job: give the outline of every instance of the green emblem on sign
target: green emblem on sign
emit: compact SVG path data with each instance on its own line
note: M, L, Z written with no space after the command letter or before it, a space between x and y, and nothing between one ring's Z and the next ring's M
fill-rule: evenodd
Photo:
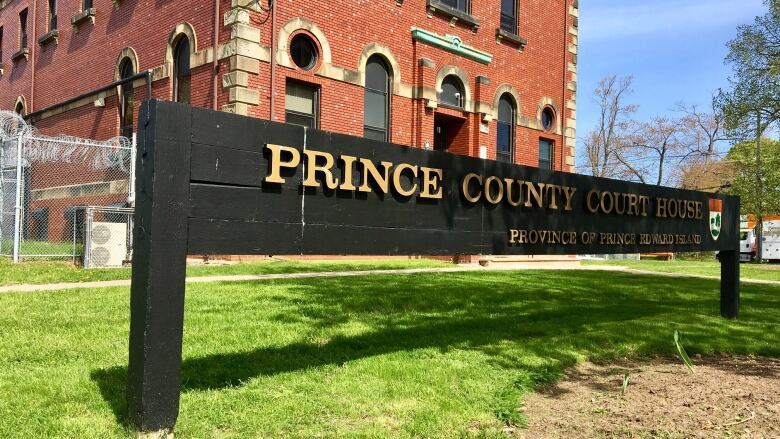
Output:
M722 200L716 199L709 199L709 207L710 229L711 235L714 240L717 240L720 234L722 218Z
M710 229L713 239L717 240L720 233L721 223L721 212L710 212Z

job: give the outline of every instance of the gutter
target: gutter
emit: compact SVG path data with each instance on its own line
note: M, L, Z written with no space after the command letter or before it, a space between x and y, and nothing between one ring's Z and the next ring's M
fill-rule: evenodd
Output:
M102 92L107 91L115 87L120 86L137 79L144 78L146 79L147 92L147 98L152 99L152 70L148 70L136 74L127 78L118 80L104 86L89 91L39 110L25 115L24 118L27 122L34 122L36 118L47 112L49 112L66 106L73 103L90 97Z

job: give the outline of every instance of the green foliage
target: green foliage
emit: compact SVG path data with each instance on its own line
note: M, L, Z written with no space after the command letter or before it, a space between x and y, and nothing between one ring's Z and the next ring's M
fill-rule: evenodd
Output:
M643 260L639 261L625 260L593 261L583 261L582 265L592 265L597 266L602 265L621 266L636 270L649 271L656 271L670 273L677 273L683 276L699 275L704 276L711 276L719 279L721 272L720 263L716 261L713 252L709 252L708 260L695 260L680 257L673 261L665 261ZM744 282L752 279L774 281L780 282L780 270L776 264L741 264L740 269L741 280Z
M727 124L737 138L747 139L756 137L757 132L763 133L765 129L780 119L780 57L777 49L780 45L780 0L764 0L768 10L763 16L756 17L753 23L739 26L736 37L728 43L729 52L725 60L733 69L729 90L721 92L715 101L725 115ZM760 122L756 116L761 116Z
M626 392L627 388L629 384L630 377L629 373L625 373L623 379L621 389L621 396L624 396Z
M695 373L694 370L693 364L683 346L681 345L680 340L679 332L675 329L674 336L674 341L679 355L691 374Z
M735 175L732 188L728 189L730 193L741 197L741 212L746 213L754 213L760 211L764 213L773 213L780 212L780 141L764 138L761 142L761 164L760 171L756 167L756 144L752 141L738 143L732 147L726 158L733 163ZM757 179L757 172L760 172L762 178L760 188Z
M529 270L302 279L188 285L185 306L181 407L176 429L176 438L341 438L502 438L508 423L521 423L523 396L537 386L557 382L565 368L585 359L601 362L616 358L677 354L667 335L670 325L685 333L685 347L693 353L726 353L780 356L780 286L743 284L740 320L719 318L718 281L595 271L533 271ZM52 292L0 294L0 438L131 438L126 428L126 401L129 288L107 288Z
M249 275L278 274L304 272L351 271L449 267L453 264L427 259L418 259L398 260L344 260L322 261L289 261L271 260L224 265L195 265L187 267L187 275L191 277L219 275ZM20 284L40 284L64 282L81 282L130 279L131 268L84 269L64 261L31 261L14 264L7 258L0 258L0 286Z

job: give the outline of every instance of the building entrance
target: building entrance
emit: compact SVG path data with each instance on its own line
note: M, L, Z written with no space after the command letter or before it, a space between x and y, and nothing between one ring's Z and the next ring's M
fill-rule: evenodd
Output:
M465 119L453 116L437 113L434 118L434 150L441 151L448 151L454 142L460 134L465 122Z

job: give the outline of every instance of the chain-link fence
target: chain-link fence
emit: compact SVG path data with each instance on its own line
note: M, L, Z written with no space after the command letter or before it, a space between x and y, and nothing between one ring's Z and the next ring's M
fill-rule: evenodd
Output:
M93 224L120 224L108 228L125 231L121 240L128 244L131 212L127 213L128 203L133 198L133 144L128 138L117 137L104 141L96 141L67 136L44 136L14 113L0 111L0 250L0 255L12 257L16 261L27 259L71 259L75 262L85 261L85 255L89 253L87 235L95 235L87 227ZM101 215L113 208L116 213L107 221L87 222L87 214L97 212ZM124 254L91 260L127 261L130 250L127 244ZM122 246L116 246L117 251L121 251Z

